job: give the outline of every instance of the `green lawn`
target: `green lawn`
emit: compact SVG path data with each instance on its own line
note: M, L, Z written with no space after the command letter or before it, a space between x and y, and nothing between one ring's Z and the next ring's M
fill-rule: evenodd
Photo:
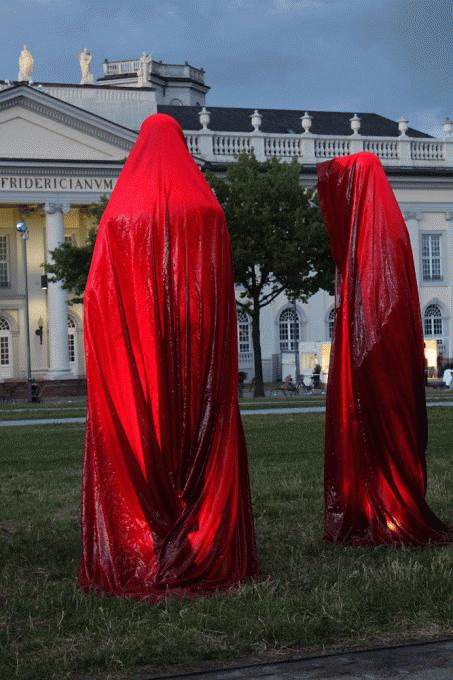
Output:
M45 400L41 403L28 403L24 401L18 401L12 404L0 404L0 422L6 420L20 420L24 419L78 417L85 416L86 408L86 399L78 397L59 401ZM318 393L312 395L300 395L285 397L281 394L255 399L246 396L240 399L240 406L243 411L250 409L264 409L321 406L325 406L325 395ZM439 390L427 389L427 398L428 402L439 401L453 401L453 390Z
M317 651L453 635L453 549L342 548L321 543L323 415L289 415L245 417L260 557L265 580L207 598L190 601L171 599L154 607L140 602L81 595L74 586L79 550L79 492L83 427L75 425L0 429L0 481L2 490L1 551L0 677L9 680L62 680L66 678L118 678L145 665L155 668L201 663L250 655L268 657L289 651ZM430 409L429 502L443 520L453 523L453 475L452 456L453 409Z

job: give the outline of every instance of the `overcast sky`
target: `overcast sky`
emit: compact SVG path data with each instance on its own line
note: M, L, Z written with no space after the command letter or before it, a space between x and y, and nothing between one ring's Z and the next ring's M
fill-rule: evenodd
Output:
M436 135L445 116L453 117L453 0L0 0L0 79L17 79L19 53L25 42L35 59L33 81L80 83L79 50L86 46L93 55L92 68L95 78L102 76L102 60L136 58L145 50L156 59L172 63L189 63L206 69L206 82L211 88L207 100L210 105L374 112L396 119L405 114L412 126Z

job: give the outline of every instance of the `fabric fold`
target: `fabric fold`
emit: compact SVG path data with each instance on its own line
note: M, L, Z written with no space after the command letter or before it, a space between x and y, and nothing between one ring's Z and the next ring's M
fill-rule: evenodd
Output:
M433 513L425 500L426 478L427 413L425 404L423 339L417 285L409 234L381 162L371 153L364 152L333 159L317 166L319 197L337 269L334 330L329 373L326 410L325 469L325 540L337 543L370 544L410 544L445 543L453 540L453 533Z
M81 520L82 552L78 575L78 585L86 591L156 600L166 594L191 595L221 589L258 575L258 567L248 474L247 453L237 401L238 373L236 311L230 242L224 214L212 191L190 155L180 125L170 117L158 113L146 119L120 175L100 223L84 299L88 408L84 452Z

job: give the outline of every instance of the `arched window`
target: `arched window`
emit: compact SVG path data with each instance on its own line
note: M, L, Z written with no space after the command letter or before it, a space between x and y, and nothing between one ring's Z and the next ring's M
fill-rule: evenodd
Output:
M429 304L424 313L424 332L425 336L435 336L442 335L443 331L442 314L440 307L436 304Z
M183 105L182 101L178 98L174 98L170 100L170 105L178 106L182 106Z
M332 340L333 336L334 323L335 319L336 312L335 308L332 308L329 313L327 318L328 324L328 334L329 340Z
M76 325L74 319L68 315L67 321L68 331L68 350L69 362L71 366L74 366L76 357Z
M247 353L251 351L250 334L250 327L249 318L247 314L241 310L237 310L238 332L238 345L240 354Z
M301 335L300 330L300 321L298 315L294 309L287 308L280 313L279 321L280 351L288 351L296 349L299 340Z

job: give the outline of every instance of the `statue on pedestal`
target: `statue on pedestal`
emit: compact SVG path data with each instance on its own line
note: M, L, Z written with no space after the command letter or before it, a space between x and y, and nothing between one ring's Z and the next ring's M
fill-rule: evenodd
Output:
M138 87L146 87L149 83L149 79L151 71L151 67L152 57L144 51L141 56L139 62L139 68L137 69L138 83Z
M93 74L89 70L89 66L93 58L91 54L86 47L79 52L79 62L81 70L82 78L79 84L93 84Z
M19 66L18 81L31 81L32 72L34 61L32 55L28 49L26 45L24 45L19 57Z

